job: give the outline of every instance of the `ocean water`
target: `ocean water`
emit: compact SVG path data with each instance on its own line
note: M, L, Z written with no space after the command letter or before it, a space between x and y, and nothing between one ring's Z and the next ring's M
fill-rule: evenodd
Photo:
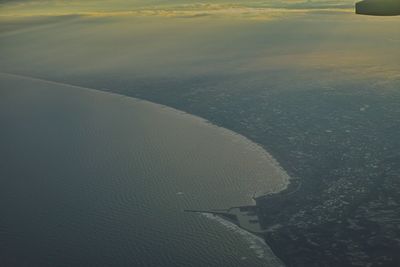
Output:
M247 139L228 130L217 127L197 117L163 106L120 95L25 77L0 74L0 259L0 266L280 266L281 264L263 240L244 231L216 217L183 212L184 209L211 209L250 204L252 195L279 191L287 186L288 176L267 152Z

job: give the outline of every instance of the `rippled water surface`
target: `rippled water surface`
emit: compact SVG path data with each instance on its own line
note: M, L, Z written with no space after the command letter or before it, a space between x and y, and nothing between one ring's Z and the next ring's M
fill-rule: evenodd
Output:
M1 74L0 79L0 151L0 258L4 266L76 266L80 265L95 266L258 266L279 264L263 241L226 223L205 216L181 212L185 208L199 209L220 208L251 203L253 192L262 193L280 190L286 186L287 176L264 150L244 138L224 129L212 125L199 118L165 107L147 102L112 94L39 80Z

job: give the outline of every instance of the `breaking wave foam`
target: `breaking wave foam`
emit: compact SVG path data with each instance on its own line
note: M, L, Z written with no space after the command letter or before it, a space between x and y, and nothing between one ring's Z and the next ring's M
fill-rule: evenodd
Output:
M217 222L224 226L228 230L236 234L240 235L247 244L248 244L250 249L253 250L256 256L257 257L265 261L267 266L279 267L284 266L282 262L277 258L269 247L266 243L262 238L255 235L222 218L218 216L206 213L200 213L204 216L209 219Z

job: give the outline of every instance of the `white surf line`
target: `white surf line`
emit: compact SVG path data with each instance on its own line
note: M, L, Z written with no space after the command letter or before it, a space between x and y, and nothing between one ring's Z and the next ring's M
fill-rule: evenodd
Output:
M82 90L88 90L93 91L98 93L111 94L117 96L127 97L128 99L128 96L123 95L112 92L111 91L101 90L93 88L84 87L76 85L59 82L30 76L24 75L15 74L11 73L0 72L0 75L10 76L19 78L42 82L46 83L51 84L62 86L66 86Z
M260 237L253 234L226 220L218 216L207 213L201 213L203 216L220 224L228 230L236 234L240 235L243 240L248 244L250 249L255 253L256 257L266 262L266 266L277 267L281 267L285 266L281 260L275 255L271 249L264 240Z
M219 128L222 134L228 134L234 142L236 138L241 139L247 143L252 150L259 151L261 155L265 158L267 162L270 162L272 166L278 170L279 174L282 179L282 185L280 191L271 192L268 194L273 194L278 193L285 190L290 183L291 178L276 159L265 149L259 144L251 140L245 136L223 127L217 125L208 120L193 114L188 113L184 111L176 109L172 107L142 99L112 92L113 91L107 88L99 89L84 87L76 85L43 79L26 75L22 75L11 73L4 72L0 72L3 75L16 77L24 79L29 79L33 80L47 83L62 86L67 86L83 90L89 90L93 92L106 94L110 94L115 96L122 97L144 102L148 104L153 105L175 112L179 113L185 116L190 116L190 118L209 124L215 127ZM265 192L258 192L261 194L259 196L265 195Z

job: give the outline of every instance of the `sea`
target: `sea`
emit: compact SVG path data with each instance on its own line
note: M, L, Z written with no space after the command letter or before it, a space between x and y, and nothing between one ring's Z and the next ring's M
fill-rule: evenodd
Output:
M11 74L0 74L0 266L283 266L282 262L276 257L262 238L249 233L218 217L201 214L183 212L184 209L221 209L233 206L253 204L252 196L284 190L289 182L289 177L268 152L248 139L229 130L216 126L201 118L161 105L117 94Z

